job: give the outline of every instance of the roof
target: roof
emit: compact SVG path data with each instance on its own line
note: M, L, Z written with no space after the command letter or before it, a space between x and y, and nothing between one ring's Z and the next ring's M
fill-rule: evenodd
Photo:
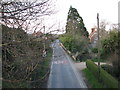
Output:
M43 33L40 31L36 32L35 30L32 35L35 36L41 36Z
M97 31L94 27L93 29L92 27L91 32L89 36L90 40L92 39L90 38L93 38Z

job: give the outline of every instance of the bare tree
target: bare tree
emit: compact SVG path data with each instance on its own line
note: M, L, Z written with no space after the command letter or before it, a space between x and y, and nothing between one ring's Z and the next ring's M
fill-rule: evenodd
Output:
M116 30L116 32L119 28L119 24L111 24L111 30Z
M100 23L100 32L99 30L100 34L100 38L101 40L105 38L108 34L108 32L106 30L106 26L110 24L105 20L101 20Z
M7 25L19 28L21 28L28 29L26 28L30 27L31 23L35 22L41 18L41 17L46 15L50 15L54 13L53 10L52 4L50 0L29 0L25 2L24 2L21 0L14 1L8 0L9 1L4 1L0 2L1 9L0 14L1 12L1 18L0 16L1 22L1 23ZM40 23L38 24L37 22L37 27Z
M43 58L41 57L43 46L41 43L44 41L42 39L42 41L38 43L39 47L39 58L37 58L36 57L37 51L32 54L27 51L28 50L24 51L24 48L25 48L29 47L27 48L31 49L29 45L30 44L31 46L31 44L34 40L31 39L31 41L28 40L23 37L22 38L18 40L15 34L16 34L16 32L15 30L20 30L18 29L13 29L16 28L21 28L25 30L31 29L31 27L33 31L37 29L37 28L41 29L41 25L42 23L41 21L44 16L53 14L54 12L54 7L52 7L52 0L29 0L25 2L22 1L24 0L18 0L16 1L12 0L9 0L5 1L1 1L0 4L1 8L0 13L1 14L0 19L0 23L5 25L7 26L14 27L8 30L11 32L11 40L15 39L16 38L17 39L13 41L15 41L18 43L10 42L8 46L8 44L3 45L2 50L4 58L3 59L3 68L4 72L3 73L4 77L3 78L7 81L17 81L28 80L30 75L36 68L40 62L41 59L41 62ZM11 56L14 55L14 51L18 51L17 50L15 47L17 47L17 46L24 47L21 50L23 50L21 51L26 53L25 54L21 54L20 52L19 56L16 55L17 58L22 57L22 55L29 57L29 58L26 59L26 61L22 59L19 59L19 60L13 57L15 60L15 62L11 61L12 62L6 61L9 59L10 61L10 58L7 58L7 56L8 52ZM9 67L10 68L9 72L4 71L7 70L5 66ZM19 62L19 66L18 64L16 70L13 70L18 62ZM37 48L38 51L38 46L34 46L31 48ZM13 48L10 45L18 45ZM3 43L8 43L7 41ZM36 58L36 59L35 60L32 58ZM34 50L30 50L31 52ZM7 38L7 35L3 35L6 36ZM12 29L14 30L12 31L11 29ZM8 37L10 35L9 33ZM5 31L4 34L6 33ZM25 42L24 39L26 40ZM22 46L27 46L25 47ZM21 34L23 34L22 32ZM4 38L3 36L2 38ZM13 38L14 36L15 38ZM22 41L23 38L23 42ZM17 42L18 41L20 42Z

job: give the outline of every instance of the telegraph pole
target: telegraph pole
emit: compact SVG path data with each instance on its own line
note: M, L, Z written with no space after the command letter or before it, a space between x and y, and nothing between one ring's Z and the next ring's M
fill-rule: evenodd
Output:
M97 13L97 31L98 43L98 78L100 81L100 43L99 30L99 13Z
M43 47L44 47L43 52L43 57L46 57L46 49L45 45L46 41L45 42L46 37L45 30L45 26L43 26L44 31L44 35L43 40L44 38Z
M45 26L43 26L44 32L44 40L45 38ZM44 41L44 51L45 49L45 39Z

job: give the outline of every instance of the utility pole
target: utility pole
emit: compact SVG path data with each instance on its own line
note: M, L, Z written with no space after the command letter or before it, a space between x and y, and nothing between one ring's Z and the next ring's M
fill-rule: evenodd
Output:
M43 26L44 32L44 39L43 37L44 41L43 46L44 47L43 52L43 57L46 57L46 49L45 45L46 41L45 43L46 36L45 31L45 26Z
M100 81L100 43L99 30L99 13L97 13L97 31L98 35L97 33L98 39L98 78Z
M43 26L44 30L44 40L46 36L45 33L45 26ZM45 49L45 39L44 41L44 51Z

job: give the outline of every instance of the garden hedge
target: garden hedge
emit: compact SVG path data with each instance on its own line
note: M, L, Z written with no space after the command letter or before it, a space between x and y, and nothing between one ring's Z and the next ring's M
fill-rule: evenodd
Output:
M112 88L118 88L118 81L108 73L106 71L101 68L100 69L100 78L102 82L105 86L105 87ZM98 68L96 64L92 61L91 60L87 60L86 63L87 68L93 73L96 78L98 78Z
M108 64L103 64L102 63L101 68L110 74L113 75L113 66Z

